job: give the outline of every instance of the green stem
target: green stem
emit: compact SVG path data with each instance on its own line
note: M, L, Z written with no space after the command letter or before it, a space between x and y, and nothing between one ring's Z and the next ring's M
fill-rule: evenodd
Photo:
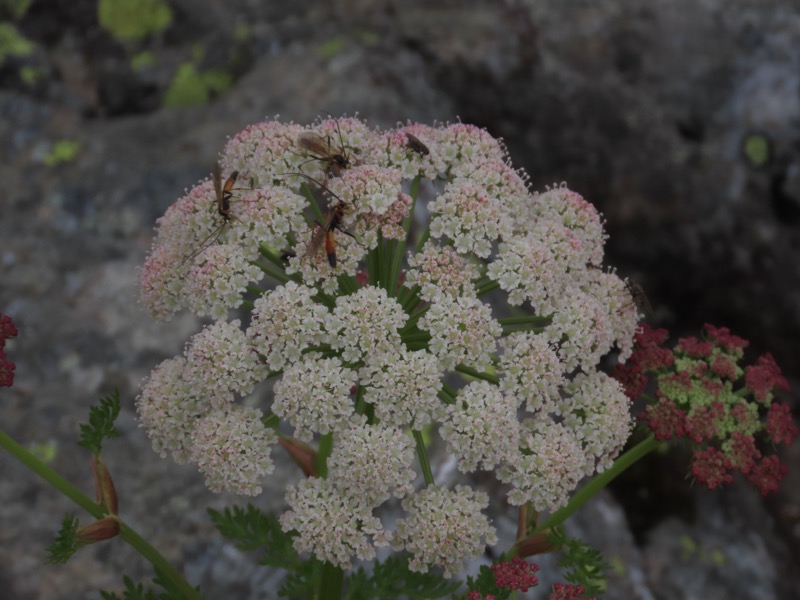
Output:
M421 468L426 484L431 486L435 484L430 464L428 457L423 435L421 431L414 430L413 435L415 439L417 452Z
M552 317L545 317L534 315L524 315L522 316L499 318L498 321L502 326L523 325L545 326L550 324Z
M0 431L0 447L4 448L13 456L76 504L98 520L105 516L105 511L101 506L90 499L6 434ZM149 543L120 519L120 537L153 565L154 568L178 590L183 598L202 600L202 595L191 586L177 569L173 566Z
M649 453L656 449L661 443L651 435L626 452L617 459L612 467L594 477L579 491L571 498L568 504L551 515L535 529L534 533L545 531L561 524L582 506L624 471Z
M318 590L317 597L321 600L339 600L341 597L343 578L344 573L342 569L324 561L322 568L322 572L318 582Z
M455 367L456 371L474 378L487 381L494 384L499 384L500 379L497 375L489 373L478 371L470 367L460 364Z
M331 432L320 437L317 453L314 458L314 465L320 477L324 478L327 477L327 460L332 451L333 445L333 436Z
M499 288L499 283L495 281L491 281L487 283L476 288L476 293L478 297L479 297L495 289Z

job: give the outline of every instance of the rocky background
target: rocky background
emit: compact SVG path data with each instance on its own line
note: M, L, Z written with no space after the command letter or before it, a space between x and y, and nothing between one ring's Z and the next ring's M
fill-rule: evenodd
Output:
M463 119L505 138L516 165L529 171L535 189L563 180L598 206L608 220L608 262L641 283L655 309L649 320L679 335L697 332L707 320L750 339L753 356L770 350L798 390L800 319L800 8L797 0L541 0L526 2L443 0L332 0L325 2L170 0L171 20L165 30L140 41L124 41L99 25L97 0L32 0L24 13L11 10L21 2L0 2L0 14L32 43L25 53L0 53L0 312L12 315L21 333L6 349L18 366L15 387L0 389L0 427L25 445L52 452L52 467L90 494L92 488L86 453L73 444L89 405L116 388L122 393L121 439L107 446L106 459L116 479L122 515L212 598L274 598L275 579L215 534L204 510L246 500L211 495L194 469L159 459L135 421L133 403L142 379L159 361L177 353L201 324L184 315L163 326L152 321L137 304L137 273L151 242L153 222L188 187L207 175L227 136L269 115L306 123L322 112L358 114L379 127L408 119L425 122ZM586 508L569 528L599 548L613 565L608 599L800 599L800 443L783 455L791 470L779 493L765 499L741 483L718 493L695 487L685 478L686 458L675 454L654 457ZM150 579L150 568L123 543L107 543L83 550L65 566L44 566L46 547L71 504L4 453L0 460L0 597L16 600L98 598L97 589L120 590L122 572L141 582ZM285 482L299 477L280 453L278 471L256 505L280 511ZM173 82L182 65L185 80L206 81L191 94ZM539 561L543 583L557 578L552 558ZM231 83L225 90L203 74L223 72ZM514 516L497 514L500 529L511 531ZM529 598L543 598L545 584Z

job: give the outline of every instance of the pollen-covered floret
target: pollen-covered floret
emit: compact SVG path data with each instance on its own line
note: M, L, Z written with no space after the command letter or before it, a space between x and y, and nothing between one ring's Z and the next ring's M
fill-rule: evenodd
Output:
M193 337L187 347L186 354L187 362L185 371L187 378L191 379L198 394L210 397L232 392L247 396L259 382L267 376L267 370L247 337L240 327L240 321L236 320L231 322L219 321L205 328Z
M136 405L140 426L146 429L154 450L164 458L170 452L177 463L189 462L192 452L191 435L198 419L210 410L214 397L198 395L193 381L185 376L186 360L181 356L164 361L154 368L143 384L141 392L136 401Z
M501 289L508 293L508 303L513 306L517 306L528 300L535 314L543 316L548 315L555 311L563 297L563 291L570 280L559 264L547 241L533 235L521 236L499 244L499 250L495 260L488 264L487 276L498 283Z
M568 189L565 184L553 187L542 193L534 195L533 201L530 206L534 215L539 219L553 220L561 223L572 231L579 240L587 256L587 262L595 266L602 265L604 243L608 236L605 232L602 217L595 207L577 193Z
M629 285L613 272L605 272L590 268L590 275L585 288L601 305L605 307L608 319L608 337L601 342L604 348L608 349L610 345L615 343L620 351L618 360L624 361L632 354L634 334L637 330L640 313L639 308L629 289Z
M570 429L583 446L588 461L587 474L594 472L596 460L598 472L610 466L628 439L632 428L632 421L630 415L630 403L620 383L603 372L595 370L588 374L580 373L564 388L567 394L561 402L561 413L564 417L563 424Z
M343 171L340 177L333 178L327 183L327 187L334 196L355 204L354 209L360 212L369 212L379 215L385 214L401 192L402 174L397 169L372 165L357 165Z
M477 266L458 253L450 246L442 246L434 242L428 241L417 255L409 256L409 269L406 273L405 285L409 287L420 285L420 297L429 302L434 302L442 295L446 295L456 298L462 296L475 296L475 289L472 283L479 275Z
M299 439L307 441L312 439L314 433L326 434L335 429L347 426L354 411L354 404L351 395L351 390L356 383L356 372L343 366L339 358L322 358L318 355L311 353L304 356L302 360L287 366L282 377L275 385L274 390L275 398L272 409L275 414L287 420L296 428L295 434Z
M482 258L486 258L490 255L493 243L500 238L506 238L510 232L511 223L500 200L489 194L483 187L469 179L461 178L449 184L445 189L428 207L431 214L430 233L433 238L447 237L452 240L457 251L462 254L471 252Z
M556 349L547 336L530 332L513 332L500 342L503 351L498 363L498 371L501 376L499 386L504 393L515 396L520 402L525 402L528 412L546 414L555 412L561 386L565 383L564 366L557 354Z
M375 153L390 166L399 169L405 179L412 179L419 175L431 180L435 179L438 174L434 159L438 154L436 143L438 136L438 131L432 127L420 124L410 124L386 132L381 135L371 153ZM425 155L423 148L415 146L416 142L410 140L407 134L412 135L429 150Z
M329 313L327 309L313 300L313 296L317 293L314 288L289 281L255 300L252 315L252 320L247 332L248 337L252 340L255 348L264 357L271 370L278 371L287 364L299 360L303 351L309 347L321 344L326 340L323 324Z
M513 209L521 203L531 202L532 198L527 187L527 175L523 172L515 170L506 161L495 158L483 157L469 163L463 163L454 168L451 173L457 178L462 178L471 181L483 188L504 210L507 218L504 222L506 235L510 234L513 228L514 216Z
M565 505L571 493L585 474L586 457L580 442L568 428L545 416L525 421L521 447L523 451L496 472L499 480L512 486L508 494L509 504L520 505L530 502L536 511L548 510L553 511Z
M184 291L188 308L197 316L208 316L215 319L222 319L226 317L229 310L238 307L249 283L259 281L263 276L263 272L250 262L254 256L243 252L242 247L236 244L223 244L209 246L194 260L189 270Z
M397 497L403 497L413 491L413 484L416 474L411 465L415 457L413 440L407 432L397 428L363 423L354 425L337 433L334 439L334 449L328 460L329 477L343 494L351 498L365 508L375 508L390 498L390 492Z
M493 137L485 130L470 124L454 123L436 131L437 136L434 142L435 152L431 152L438 172L442 173L465 163L477 162L483 159L494 159L503 162L507 159L507 152L505 147L499 139Z
M427 313L419 319L418 327L431 333L431 339L429 345L430 350L438 357L443 368L450 370L460 363L482 369L491 362L491 356L496 350L496 339L502 334L502 329L498 322L492 318L490 307L477 298L463 297L452 299L448 297L441 297L438 302L431 304Z
M304 127L293 123L284 123L274 119L248 126L229 140L224 151L222 162L223 166L231 170L239 170L242 178L252 182L252 187L259 187L271 185L285 173L297 171L304 159L297 150L296 139Z
M286 532L295 531L297 535L292 542L295 549L299 553L311 552L319 560L328 562L343 569L351 568L353 556L363 560L372 560L375 556L375 547L388 545L392 533L385 530L378 519L372 516L372 509L364 507L336 488L331 480L312 477L288 488L286 500L291 509L280 517L281 528Z
M461 571L463 561L481 554L486 545L492 546L497 543L496 532L490 521L481 511L488 506L488 496L482 492L477 492L460 484L453 490L430 486L404 499L402 505L408 516L398 521L393 545L394 549L404 549L410 553L409 570L425 573L432 566L440 566L444 571L444 577L449 578L457 571Z
M512 459L517 454L519 443L519 422L517 418L518 399L512 395L504 394L497 386L485 381L474 381L463 388L455 399L455 403L447 406L445 416L440 427L440 434L447 445L448 450L458 459L458 467L463 473L477 470L479 463L484 470L490 470L503 461Z
M420 430L440 414L442 404L438 397L438 393L442 386L442 377L443 371L436 356L424 350L412 351L402 348L395 354L389 354L378 357L368 357L367 364L359 370L360 383L364 388L364 400L374 406L375 415L381 423L398 427L410 427L415 430Z
M212 492L219 493L226 491L246 495L257 495L261 493L261 479L275 469L270 455L271 447L277 440L276 433L261 422L262 413L258 409L236 405L229 405L211 411L199 419L192 433L193 451L192 461L197 463L206 480L206 485Z
M565 293L563 300L552 317L552 321L545 329L545 333L553 343L557 345L559 357L564 362L567 373L579 366L585 370L593 368L604 354L611 348L614 338L606 308L593 296L578 288L570 288Z
M369 356L376 357L380 355L396 353L401 345L401 339L398 331L405 323L407 316L395 298L389 297L383 288L367 286L359 289L356 293L338 297L332 314L326 325L331 347L341 351L344 362L357 362Z
M245 192L231 208L233 216L231 223L232 235L244 245L257 251L259 244L263 244L271 248L283 248L289 245L290 236L304 230L306 224L302 213L307 204L304 197L284 187L270 186Z

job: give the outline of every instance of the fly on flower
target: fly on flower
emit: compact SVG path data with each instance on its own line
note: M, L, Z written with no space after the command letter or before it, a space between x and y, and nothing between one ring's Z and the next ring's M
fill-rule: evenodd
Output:
M629 279L627 279L625 283L626 289L629 292L634 303L638 309L648 315L652 313L653 309L651 304L641 285L637 282Z
M218 239L226 226L233 218L230 212L231 199L232 199L234 186L239 175L239 171L233 171L227 178L223 185L221 167L218 162L214 165L213 175L213 179L217 211L222 219L221 223L199 244L198 248L189 255L180 263L179 268L197 256L204 250Z
M406 131L405 135L407 139L406 147L410 150L418 153L424 156L431 154L429 148L418 138L414 135Z

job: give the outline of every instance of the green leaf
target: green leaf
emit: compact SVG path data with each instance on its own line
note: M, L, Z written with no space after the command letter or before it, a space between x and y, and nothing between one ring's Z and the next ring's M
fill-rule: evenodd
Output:
M33 0L0 0L0 13L11 16L14 19L20 19L28 10Z
M217 95L220 95L226 92L233 85L233 78L231 74L223 69L215 68L204 71L200 75L201 79L207 90Z
M111 439L119 437L114 423L120 412L120 403L119 394L116 390L114 393L101 399L98 406L91 407L89 413L89 424L80 424L80 438L79 445L90 450L94 456L99 456L102 446L102 441L106 438Z
M154 66L156 62L156 58L155 54L149 51L144 51L134 55L131 59L131 68L135 71L140 71L146 68Z
M391 600L401 597L407 597L417 599L440 598L451 595L461 586L460 582L447 580L441 576L430 573L417 573L409 570L407 556L403 555L394 555L382 562L375 562L372 575L367 574L362 567L351 574L348 580L347 591L344 597L347 600L363 600L372 599Z
M607 586L604 571L609 568L603 559L602 554L581 540L566 537L561 527L555 527L548 537L548 541L557 547L562 554L558 564L564 571L564 578L571 583L583 586L586 596L594 596L603 594Z
M262 550L263 552L259 559L260 564L291 569L296 568L302 561L295 552L292 543L293 535L285 533L281 528L277 517L272 514L265 514L249 503L245 509L235 506L231 509L227 508L221 513L212 509L207 510L214 524L223 536L233 541L239 550L246 551Z
M81 148L81 143L76 140L63 139L55 142L50 152L43 158L43 162L48 166L52 167L71 162L77 155Z
M66 563L69 559L77 550L79 546L77 541L76 534L78 527L78 520L73 514L67 514L63 517L61 528L58 533L55 540L47 549L49 555L47 561L50 564L61 564Z
M34 49L34 44L29 40L19 33L15 26L10 23L0 23L0 65L2 65L6 58L10 56L25 56L31 54Z
M164 101L164 106L169 107L182 107L202 105L208 103L209 99L209 92L196 67L193 63L189 62L180 66L165 94Z
M504 600L510 597L511 591L507 589L499 587L496 583L496 578L494 573L490 566L484 565L480 565L478 576L474 578L470 576L467 577L467 585L470 591L476 591L480 593L483 598L487 595L491 595L497 600Z
M172 10L163 0L100 0L98 6L98 18L100 25L108 31L116 38L123 41L138 41L163 31L169 26L172 20Z

